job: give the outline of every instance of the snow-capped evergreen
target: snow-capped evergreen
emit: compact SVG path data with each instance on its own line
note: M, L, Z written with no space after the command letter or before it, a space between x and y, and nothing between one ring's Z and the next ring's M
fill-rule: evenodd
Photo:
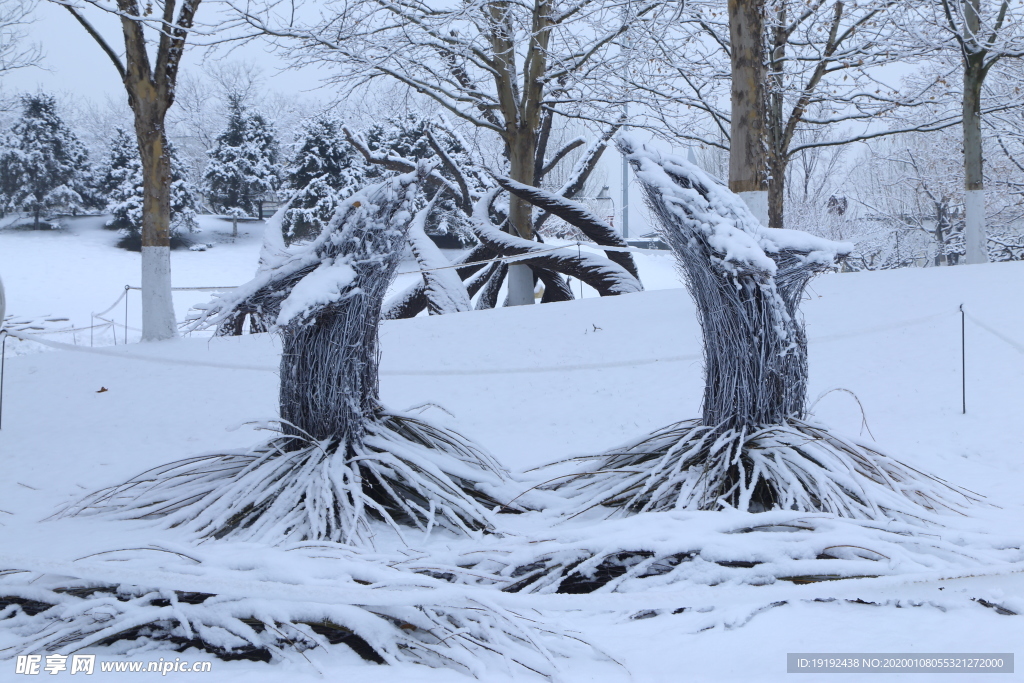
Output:
M58 115L56 99L46 94L22 95L22 116L12 127L0 156L0 190L6 209L32 212L36 228L42 217L55 210L75 212L82 207L88 168L87 152L83 144Z
M210 205L218 212L227 213L234 209L243 211L248 215L262 217L262 206L266 197L278 187L281 168L278 162L278 151L274 127L261 113L246 110L239 96L230 96L229 101L229 115L226 129L217 137L215 148L208 153L210 158L204 176L205 192Z
M375 124L366 131L365 138L368 146L373 152L398 156L409 160L420 161L438 157L431 144L430 136L454 165L459 168L471 191L479 194L485 192L490 186L464 142L445 126L413 113L402 116L390 117L383 122ZM453 197L445 196L438 199L424 227L427 234L435 236L450 235L456 240L463 243L474 243L472 228L464 212L460 211ZM391 173L378 166L371 166L366 173L368 177L379 177ZM455 180L449 169L442 165L436 170L451 180Z
M286 172L286 186L294 192L283 225L284 235L288 242L310 238L320 233L333 215L338 202L350 196L365 178L369 177L368 169L343 136L341 122L327 115L320 115L303 122L300 148Z

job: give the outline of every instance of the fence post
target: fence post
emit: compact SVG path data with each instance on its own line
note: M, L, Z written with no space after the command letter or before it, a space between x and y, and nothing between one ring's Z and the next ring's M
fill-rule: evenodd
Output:
M965 353L965 311L962 303L959 308L961 313L961 356L962 396L962 414L966 414L966 376Z
M126 284L124 287L125 297L125 320L124 343L127 344L128 330L128 297L130 286ZM114 333L116 335L116 329Z
M0 329L0 428L2 428L3 398L4 377L5 351L6 339L9 333L4 329ZM2 327L2 320L0 320L0 327Z

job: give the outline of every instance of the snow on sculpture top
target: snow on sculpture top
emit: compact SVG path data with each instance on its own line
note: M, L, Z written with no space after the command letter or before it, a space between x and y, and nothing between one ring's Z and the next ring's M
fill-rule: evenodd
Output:
M659 190L665 209L676 215L684 226L703 235L722 265L728 270L753 271L775 276L779 266L771 256L786 252L801 254L803 264L828 267L853 251L853 244L832 241L795 230L765 228L753 215L739 196L733 193L700 168L678 156L648 149L629 136L620 135L617 139L641 182Z
M283 207L267 222L258 270L252 280L208 303L194 306L199 312L188 322L188 331L222 323L237 313L237 306L248 301L262 309L263 317L271 326L281 327L301 320L304 315L322 306L336 301L362 285L362 273L376 264L390 271L385 278L389 283L398 261L393 258L396 245L404 240L411 218L409 209L414 203L420 179L431 171L429 165L364 188L339 204L334 216L317 237L307 243L286 247L281 234L282 219L288 206ZM377 215L378 204L398 201L401 206L393 215Z

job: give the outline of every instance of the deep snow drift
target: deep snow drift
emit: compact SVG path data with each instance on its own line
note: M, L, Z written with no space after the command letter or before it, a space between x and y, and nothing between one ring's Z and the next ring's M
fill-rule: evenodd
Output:
M802 309L808 322L811 400L832 389L812 409L816 418L960 486L982 493L993 506L977 508L958 528L1018 545L1023 514L1020 416L1024 411L1024 262L824 276L813 281ZM451 421L516 473L567 456L599 452L671 422L700 414L700 329L667 253L637 256L646 292L623 296L383 323L381 397L393 409L418 407L435 421ZM122 345L122 328L115 348L108 329L94 337L95 352L54 351L9 339L0 445L0 565L71 572L75 560L97 552L154 545L184 549L188 539L149 523L80 519L41 521L66 502L160 464L210 451L251 446L264 439L248 423L276 416L278 343L267 335ZM525 596L557 626L575 631L616 661L583 656L563 665L565 680L643 680L784 680L787 652L1013 652L1024 635L1024 618L1004 615L964 598L977 598L1024 612L1024 578L1004 563L959 579L940 563L931 574L889 560L875 578L807 584L663 587L663 593L579 596ZM0 231L0 272L7 288L9 314L19 319L64 318L83 328L138 278L138 255L112 248L117 235L98 229L96 219L82 219L62 231ZM329 581L329 564L259 547L206 544L196 550L210 566L191 578L224 588L241 573L270 599ZM279 665L213 660L216 680L320 680L320 675L361 680L468 681L458 672L406 665L390 668L368 664L343 647ZM259 245L256 225L232 243L229 224L208 218L198 240L217 245L206 251L173 253L174 285L199 287L236 284L252 277ZM680 516L661 518L661 533L670 540L708 530ZM961 414L960 304L970 316L966 323L967 414ZM526 670L493 668L486 680L539 680ZM171 558L152 560L147 569L189 575L187 564ZM176 292L179 318L208 292ZM90 348L84 333L58 333L46 338ZM138 292L129 292L129 328L137 327ZM0 680L14 678L14 662L0 659ZM667 613L641 621L629 617L659 607ZM150 651L126 659L148 660L176 653ZM753 615L751 604L787 603ZM96 650L101 659L122 657L109 648ZM470 547L453 543L451 553L468 552ZM403 276L394 289L405 287L414 276ZM870 675L877 682L906 677ZM1018 673L999 680L1024 680Z

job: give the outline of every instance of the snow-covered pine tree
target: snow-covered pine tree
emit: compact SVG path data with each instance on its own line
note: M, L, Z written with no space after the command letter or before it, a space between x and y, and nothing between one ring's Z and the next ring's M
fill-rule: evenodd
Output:
M293 193L282 227L286 243L308 239L318 235L329 222L339 202L351 195L363 180L370 177L362 160L343 137L341 123L330 115L322 114L304 121L301 126L299 150L286 171L285 184Z
M214 210L224 213L239 210L250 216L262 217L262 209L266 196L278 187L280 172L277 143L273 127L261 113L247 110L240 95L229 95L229 109L226 129L217 137L215 147L209 153L209 160L204 176L205 193L208 201Z
M138 147L133 135L121 127L117 127L108 144L106 153L98 165L95 180L96 190L104 199L106 204L115 193L119 191L126 181L137 168L141 174L141 163L139 156Z
M10 209L31 212L35 227L39 227L40 219L53 210L77 211L83 204L81 193L88 175L88 159L85 147L59 116L55 97L44 94L21 96L22 114L12 128L0 159L0 183Z
M447 127L415 113L408 113L403 116L388 117L385 121L375 124L368 129L364 136L368 149L377 154L392 155L417 162L438 157L431 143L431 138L458 169L462 178L469 186L469 190L477 194L483 194L492 184L486 180L481 170L482 166L474 159L463 141ZM461 245L475 243L469 217L460 209L455 196L447 195L438 198L425 226L425 232L435 238L448 237L450 242ZM365 173L368 178L386 177L395 173L377 165L368 165ZM442 166L436 171L454 183L458 181L449 169Z
M120 246L131 249L141 248L141 239L143 204L142 164L135 138L124 129L118 128L100 168L97 187L106 199L106 211L112 215L106 227L124 231L125 236ZM173 145L168 142L167 151L170 158L171 178L170 195L172 243L182 244L180 234L184 231L193 232L196 228L196 210L198 194L186 177L185 170L179 162Z

